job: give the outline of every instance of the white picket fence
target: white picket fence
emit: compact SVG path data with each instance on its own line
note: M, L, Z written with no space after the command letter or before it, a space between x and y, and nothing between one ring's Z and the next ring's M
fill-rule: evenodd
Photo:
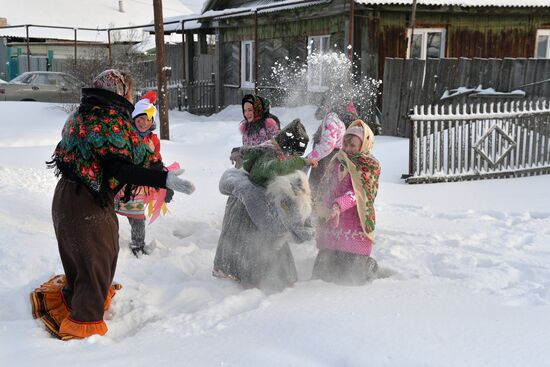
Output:
M454 106L417 106L409 117L412 125L412 133L410 138L409 171L405 182L414 183L441 182L503 177L515 177L550 173L550 101L498 103Z

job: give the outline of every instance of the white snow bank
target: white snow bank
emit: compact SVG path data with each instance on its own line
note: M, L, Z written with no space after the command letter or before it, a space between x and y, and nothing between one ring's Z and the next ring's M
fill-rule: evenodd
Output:
M383 166L377 203L377 243L373 253L381 268L381 278L361 287L345 287L309 280L316 252L314 242L292 246L299 274L299 283L281 293L269 296L258 290L244 290L232 282L211 277L211 269L226 199L217 190L219 175L229 166L229 150L240 143L238 128L242 107L234 105L211 117L199 117L178 111L170 114L171 141L163 141L162 153L167 163L177 160L187 171L183 174L198 186L193 196L175 195L169 214L147 227L147 240L156 247L152 255L137 259L128 250L129 224L120 216L120 252L116 280L125 286L115 297L108 317L109 334L81 341L61 342L51 338L31 316L27 293L61 269L49 208L57 178L43 164L52 154L66 114L53 105L31 102L0 102L2 133L0 137L0 340L0 366L62 365L106 366L340 366L543 366L550 358L546 342L550 337L550 214L548 195L550 176L444 184L406 185L398 177L407 170L407 139L378 137L374 152ZM300 116L311 134L316 130L313 105L297 109L273 108L284 124Z

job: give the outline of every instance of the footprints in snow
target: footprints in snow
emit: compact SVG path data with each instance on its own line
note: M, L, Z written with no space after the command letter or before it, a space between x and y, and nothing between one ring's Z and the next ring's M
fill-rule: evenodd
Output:
M374 251L378 262L399 270L399 274L406 278L433 276L460 281L470 288L507 296L511 303L518 302L521 297L525 297L524 302L532 298L532 304L550 304L550 291L540 291L534 299L531 295L539 288L550 278L550 264L542 264L540 259L548 257L550 237L550 212L507 213L488 210L484 211L469 211L446 213L419 206L403 205L381 205L380 211L386 222L379 222L377 233L377 244Z

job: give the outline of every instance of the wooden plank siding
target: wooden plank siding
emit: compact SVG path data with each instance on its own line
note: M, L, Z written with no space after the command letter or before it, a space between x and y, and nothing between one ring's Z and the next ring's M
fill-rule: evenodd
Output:
M397 131L398 127L400 106L400 98L393 98L393 96L399 95L401 86L401 81L403 78L403 68L404 64L401 60L388 58L386 61L386 66L384 78L383 101L386 101L382 112L383 132L389 135L398 135Z
M446 28L446 38L445 57L450 58L529 58L534 56L537 29L550 28L550 8L522 8L486 7L474 8L417 6L416 28ZM384 62L386 58L405 58L407 47L407 28L409 24L410 12L410 7L384 5L366 7L358 6L356 11L359 17L368 17L369 23L360 31L368 35L368 46L363 52L371 55L378 54L378 75L370 75L379 79L383 76Z
M345 31L349 15L345 12L350 3L342 0L337 0L330 3L263 14L259 13L257 18L258 62L257 88L259 93L271 99L277 105L281 92L275 89L270 79L274 62L285 63L299 59L305 61L307 57L307 46L308 36L317 35L331 35L330 44L331 48L337 47L340 51L345 51ZM217 29L219 33L222 51L219 56L223 58L224 74L222 78L223 88L222 103L226 105L235 103L239 104L243 95L254 91L240 87L241 58L240 49L242 41L254 39L254 16L250 15L217 19ZM240 4L234 0L217 3L217 10L235 7Z
M445 62L432 61L398 65L398 61L386 63L387 59L405 58L407 49L407 30L410 20L411 6L397 5L355 4L353 46L362 76L388 80L382 87L381 102L387 130L402 136L408 133L409 127L401 124L414 103L436 104L444 90L450 86L491 86L498 90L505 90L537 80L542 75L550 73L550 65L528 59L534 56L537 29L544 28L550 29L550 7L527 8L438 6L417 6L416 28L445 28ZM219 49L213 65L220 65L218 73L224 73L219 79L220 105L239 103L243 95L253 90L241 88L241 41L257 39L258 59L257 90L277 102L278 95L270 81L271 67L277 62L285 62L285 57L307 59L307 37L317 35L331 35L330 46L345 53L349 37L350 5L349 0L334 0L323 4L258 14L256 33L254 13L238 16L223 16L212 21L203 21L203 27L216 31ZM247 2L246 0L211 0L212 10L235 8ZM528 87L527 93L538 95L550 95L550 83ZM408 78L407 89L400 82L400 78ZM386 72L385 65L391 65L393 76ZM386 97L396 95L398 101L388 101Z
M295 13L283 12L270 14L269 16L262 15L258 15L258 26L257 35L259 40L278 38L284 38L298 36L321 35L334 33L343 31L347 17L341 14L343 10L322 12L318 12L313 11L300 15L297 10ZM241 41L253 39L254 26L253 17L241 17L224 21L222 31L223 42Z
M330 45L332 49L344 50L344 32L346 17L342 16L325 17L314 19L305 19L290 22L287 18L272 16L268 24L265 17L259 17L258 34L258 65L257 86L262 95L271 99L274 104L278 104L282 100L281 92L277 90L271 81L272 69L276 62L284 64L299 60L305 61L307 57L307 49L308 35L330 35ZM224 63L225 67L224 84L224 105L239 103L243 95L254 91L240 88L240 79L241 57L240 51L241 41L253 39L253 28L250 24L250 19L239 21L239 27L231 22L225 22L226 28L221 29L224 51ZM235 27L228 27L231 23Z
M522 100L535 101L542 99L550 100L550 82L537 84L520 88L526 92L526 97L508 96L491 97L485 96L459 96L447 99L441 100L443 93L460 87L475 88L481 85L484 89L493 88L497 92L509 92L525 84L550 79L550 59L511 59L453 58L421 60L417 59L409 60L393 58L388 58L385 65L382 113L382 130L383 134L405 137L409 136L410 128L409 113L416 106L466 106L463 112L471 113L469 109L473 103L489 104L499 102L514 102L521 98Z
M409 126L405 121L412 106L434 104L446 105L467 102L468 98L464 97L444 102L439 100L445 89L462 86L473 87L480 85L493 88L498 91L508 91L528 83L550 77L550 63L528 59L534 57L537 29L550 28L550 8L527 8L481 7L477 8L417 6L416 28L445 28L445 60L426 60L422 80L424 87L416 91L420 74L411 72L415 63L398 65L397 58L405 59L407 50L407 29L410 18L410 7L396 5L356 6L357 16L369 20L362 30L365 40L361 45L362 55L378 58L377 68L371 68L372 61L368 60L369 65L360 67L362 71L373 78L383 79L381 100L383 133L400 136L408 136ZM525 88L526 93L536 99L541 96L550 96L550 82ZM385 66L392 69L388 72L384 71ZM397 84L400 78L407 79Z

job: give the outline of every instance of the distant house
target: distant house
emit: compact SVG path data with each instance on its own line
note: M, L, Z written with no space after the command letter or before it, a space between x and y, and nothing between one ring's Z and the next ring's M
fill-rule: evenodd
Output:
M9 79L26 70L28 61L30 61L30 70L51 70L53 60L74 59L76 53L76 58L93 58L103 55L107 57L107 41L119 45L124 45L123 49L142 41L142 30L124 31L113 31L108 35L106 31L98 31L97 29L124 27L147 24L153 19L153 0L130 1L124 0L96 0L88 7L77 1L51 0L24 0L25 11L21 10L21 3L16 1L5 1L0 8L0 78ZM191 10L180 0L163 0L163 14L167 16L179 14L191 14ZM49 28L39 26L49 26Z
M258 0L250 2L239 0L210 0L205 3L199 24L184 30L190 35L209 34L216 50L214 62L218 88L218 105L237 104L242 95L262 86L275 61L298 56L305 59L309 52L323 52L334 49L351 53L358 64L360 73L381 80L384 74L384 60L389 57L410 58L478 57L487 58L517 57L522 58L550 58L550 2L546 0L418 0L415 29L411 29L412 0ZM412 42L408 42L412 30Z

